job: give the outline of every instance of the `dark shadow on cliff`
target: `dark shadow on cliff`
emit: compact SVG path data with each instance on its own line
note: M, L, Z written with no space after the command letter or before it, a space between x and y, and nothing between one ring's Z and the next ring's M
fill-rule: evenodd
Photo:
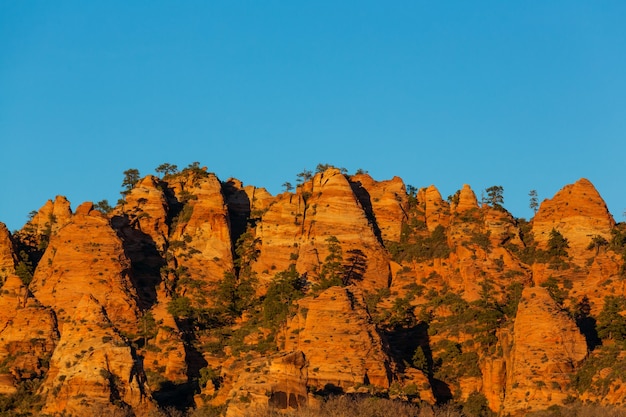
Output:
M234 248L236 243L239 238L246 230L249 222L254 220L250 218L251 212L251 203L248 196L244 190L238 188L236 183L231 180L222 183L222 193L228 210L230 226L231 240L232 247Z
M434 377L434 364L428 331L429 325L425 322L421 322L414 326L406 327L399 326L391 329L386 329L381 333L388 346L388 353L397 366L398 372L405 372L406 369L413 364L413 360L417 349L420 347L424 354L426 362L423 366L426 369L421 369L427 377L432 388L433 394L438 404L448 403L452 399L453 395L448 384Z
M375 216L373 209L369 192L363 187L360 181L353 182L349 180L350 185L354 194L359 202L363 208L369 223L370 224L375 235L381 244L383 244L382 234L377 222Z
M185 351L185 359L187 367L187 381L177 383L170 381L166 381L161 384L158 390L153 393L153 397L162 408L173 407L181 411L195 407L194 399L194 395L200 393L201 389L199 385L200 375L200 370L208 365L202 354L194 346L195 341L194 326L192 321L184 319L177 319L177 324L182 333L183 342Z
M579 302L575 305L574 319L579 330L584 336L586 341L587 347L590 352L603 343L597 333L597 324L596 319L591 316L591 307L590 302L587 296L583 296Z
M158 250L156 244L151 236L132 226L128 217L124 216L114 216L111 220L111 225L121 240L125 254L131 263L130 279L137 292L138 300L138 307L143 311L147 310L156 303L156 290L161 281L161 276L160 271L165 262Z

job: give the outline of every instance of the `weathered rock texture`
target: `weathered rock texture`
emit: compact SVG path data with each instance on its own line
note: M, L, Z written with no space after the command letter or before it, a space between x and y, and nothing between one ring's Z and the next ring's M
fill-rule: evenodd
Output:
M568 253L577 264L584 264L589 253L587 248L593 237L598 235L609 240L615 223L604 201L590 181L583 178L574 183L566 186L551 199L542 202L538 211L532 222L532 230L535 240L544 248L549 239L551 230L554 229L561 233L568 241L569 245Z
M16 256L14 250L13 243L11 239L11 235L4 223L0 223L0 282L4 282L9 275L15 273L15 268Z
M240 415L258 405L286 409L314 403L312 394L381 391L403 401L460 402L483 395L492 411L516 416L576 399L611 404L623 403L626 336L618 329L626 311L626 225L615 222L592 184L583 178L544 202L533 220L516 219L499 205L480 204L469 184L445 201L434 185L407 193L400 177L378 182L365 173L350 176L335 168L321 170L295 187L274 197L265 190L232 178L224 182L195 164L178 173L143 178L124 193L124 201L106 215L87 202L73 212L64 196L47 202L19 232L11 233L0 223L0 392L10 396L5 405L16 407L26 388L41 396L44 414L84 416L131 410L136 416L147 415L157 407L225 406L228 416ZM553 229L567 239L567 254L554 257L548 242ZM8 410L21 415L33 410ZM332 269L333 280L323 273Z
M261 224L257 227L256 234L261 239L260 256L254 266L255 271L259 272L261 279L267 279L277 271L286 270L295 257L298 271L309 276L313 281L318 274L320 267L328 254L327 239L332 236L337 238L344 254L356 249L362 251L365 256L367 266L359 286L372 289L386 287L389 279L389 259L371 221L355 194L347 178L338 169L330 169L315 175L311 180L299 186L296 194L285 193L279 196L263 216Z
M108 318L105 310L93 296L85 294L77 304L76 308L63 328L60 339L50 361L50 368L41 389L47 397L43 412L51 414L64 412L69 415L82 416L90 414L90 410L99 405L106 405L114 403L121 405L125 404L138 410L154 408L150 394L145 384L145 376L142 359L134 355L132 349L114 328Z
M107 316L116 327L135 334L137 317L136 293L130 279L131 269L121 241L110 225L108 219L99 212L91 209L91 204L83 204L78 208L70 223L53 235L44 255L38 266L29 289L43 305L53 309L57 315L61 329L74 315L79 301L86 295L92 296L104 307Z
M569 388L570 376L587 356L587 346L585 338L580 332L573 320L562 311L544 287L532 287L524 289L515 321L511 357L507 364L507 376L504 409L510 412L541 409L554 404L560 405L572 392Z
M229 401L227 416L234 417L239 416L251 408L269 406L282 410L294 410L308 406L307 375L308 364L302 352L296 351L257 359L239 365L230 370L234 375L234 380L228 395Z
M51 310L43 307L32 296L18 276L10 275L4 284L0 296L0 361L6 370L5 374L0 376L0 393L10 393L15 392L17 383L42 376L46 370L44 363L51 356L58 338L55 316Z
M367 313L361 293L354 288L331 287L315 297L310 297L300 300L298 304L298 313L288 324L284 343L286 351L298 350L303 352L309 364L309 385L321 390L328 385L346 390L359 384L370 384L384 388L389 387L390 382L389 359L385 353L383 343Z

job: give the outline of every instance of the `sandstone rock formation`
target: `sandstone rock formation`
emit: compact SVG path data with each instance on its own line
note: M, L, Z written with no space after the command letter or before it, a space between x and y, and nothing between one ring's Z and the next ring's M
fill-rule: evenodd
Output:
M13 246L13 243L11 239L11 235L4 223L0 223L0 282L4 282L9 275L15 273L15 267L16 257Z
M0 361L7 372L0 379L0 393L13 393L20 382L42 376L46 370L44 363L51 356L58 339L55 316L51 310L43 307L32 296L20 278L15 275L10 275L4 283L0 297Z
M366 259L367 267L363 274L360 286L371 289L386 287L389 279L389 261L384 249L364 209L355 195L349 181L339 170L332 168L314 176L311 180L299 186L296 195L287 193L279 195L263 216L261 224L257 227L256 234L261 242L259 259L254 266L261 279L269 280L274 273L270 272L285 270L295 257L297 261L297 268L302 274L307 273L312 280L318 275L319 268L328 254L327 239L332 236L338 239L345 255L351 250L360 250Z
M53 309L58 318L60 331L75 313L79 301L86 295L91 295L103 306L109 319L117 328L135 334L137 317L136 292L130 280L131 269L121 241L104 216L99 212L92 209L91 203L85 203L79 207L69 223L53 235L44 255L35 272L30 288L35 297L44 305Z
M71 314L61 333L61 337L50 361L50 368L41 389L47 400L42 411L49 414L64 413L77 416L88 415L94 407L111 404L127 405L137 410L155 409L145 383L145 376L142 358L135 355L125 339L120 336L109 320L106 311L92 295L86 294L78 302L76 308Z
M407 216L407 200L406 187L401 178L395 177L390 180L384 181L376 181L368 174L359 174L350 177L350 182L362 206L367 210L371 210L374 223L379 231L383 241L399 241L400 239L402 221L406 220Z
M228 211L222 193L222 187L218 178L213 174L200 174L200 176L191 175L184 177L180 182L169 184L174 190L179 201L184 204L174 220L169 244L169 248L176 258L176 262L171 267L184 274L178 278L190 278L199 285L202 291L211 291L207 284L218 282L223 278L225 272L233 269L233 254ZM192 288L189 288L190 293L199 293Z
M147 176L136 184L125 197L125 203L116 214L120 214L129 217L130 226L150 236L157 248L163 251L169 236L169 227L167 223L169 212L169 206L165 195L162 190L163 186L157 178L153 176Z
M611 230L616 224L604 201L591 182L583 178L574 183L566 186L551 199L543 201L532 222L532 231L535 239L541 247L545 247L549 239L551 230L554 229L561 233L568 241L569 246L568 253L576 263L582 265L588 257L588 246L594 236L599 236L610 240Z
M569 388L570 376L587 356L587 345L585 339L571 318L565 314L551 297L547 289L540 287L530 287L524 289L515 321L511 357L507 364L507 376L504 409L511 413L546 408L553 404L559 405L572 393Z
M286 351L303 351L309 365L308 376L308 384L319 390L335 387L345 390L359 384L370 384L388 389L390 382L389 360L385 352L382 341L369 317L360 290L353 288L331 287L315 297L308 297L298 302L298 313L288 324L284 342Z
M54 201L48 200L33 216L27 223L22 230L17 233L20 240L34 247L44 248L51 236L53 234L70 221L72 215L70 203L64 196L56 196Z
M229 372L234 372L234 380L228 395L229 405L226 417L233 417L240 416L245 412L256 407L270 406L280 410L295 410L308 406L309 396L307 389L307 374L308 364L302 352L292 352L276 354L271 356L255 359L238 365Z
M0 223L0 389L10 406L29 389L40 396L45 414L87 415L126 412L144 416L159 407L224 407L228 416L240 415L258 405L269 405L282 410L315 404L315 394L383 392L396 399L434 403L485 400L496 413L518 415L575 400L616 404L623 403L626 335L617 328L607 333L606 303L614 302L612 321L619 324L626 312L626 225L614 221L593 185L583 178L545 201L531 223L514 217L499 205L479 204L469 184L445 201L434 185L408 194L400 177L380 182L363 173L351 176L331 167L308 178L294 190L271 196L267 191L232 178L224 182L194 164L179 173L144 177L126 192L123 203L105 215L86 202L73 212L64 196L46 203L25 227L12 235ZM568 241L567 255L553 255L547 242L555 229ZM31 281L29 263L35 268Z

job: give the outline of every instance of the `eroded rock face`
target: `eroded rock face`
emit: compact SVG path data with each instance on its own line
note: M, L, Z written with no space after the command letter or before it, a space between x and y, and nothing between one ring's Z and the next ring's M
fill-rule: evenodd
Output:
M63 328L59 342L50 361L50 368L40 390L47 399L42 412L52 414L64 412L76 416L90 415L90 411L99 406L104 407L114 404L131 406L135 411L155 409L145 383L145 376L142 359L134 354L130 346L119 334L108 319L106 311L92 295L85 294L81 298Z
M510 361L507 361L507 377L504 407L507 412L516 412L534 409L544 409L553 404L561 405L571 392L569 388L570 376L587 356L587 345L584 337L579 331L572 319L561 310L544 287L529 287L523 291L514 325L513 344Z
M186 275L199 282L201 286L217 282L223 278L225 272L233 269L233 254L230 230L229 215L222 193L222 187L218 178L212 174L207 174L199 178L189 177L183 182L172 184L178 198L185 203L180 212L174 220L174 227L170 239L170 250L176 255L176 264L174 268L183 267L186 271Z
M277 354L267 357L253 360L236 368L236 374L229 395L229 405L226 415L232 417L239 416L253 408L268 406L281 410L292 410L306 407L308 403L307 380L307 361L302 352L297 351Z
M65 196L56 196L54 201L49 200L36 212L32 218L17 234L21 241L34 247L44 248L51 236L70 221L72 214L70 203Z
M166 196L163 191L163 186L157 177L151 176L147 176L138 182L125 197L125 203L118 212L118 215L128 216L129 220L130 226L148 235L160 251L164 250L169 233L169 227L167 223L169 211L169 207Z
M319 390L333 386L345 390L359 384L370 384L388 389L390 383L389 360L385 352L382 341L368 314L360 291L353 287L331 287L315 297L306 297L298 302L299 312L288 324L286 334L285 351L302 351L309 363L308 378L309 385Z
M468 184L464 184L458 195L458 201L453 208L455 212L459 213L474 209L478 209L478 202L475 194L471 188Z
M561 233L568 241L569 246L568 253L575 263L582 265L589 256L588 246L594 236L600 236L610 241L611 230L615 225L615 221L609 212L606 204L591 182L583 178L573 184L568 185L555 194L553 198L542 202L540 207L532 222L532 230L535 239L542 248L546 248L549 239L551 230L554 229Z
M50 309L45 308L34 299L17 275L10 275L2 287L0 295L0 363L4 363L8 369L8 373L0 377L0 393L11 393L16 391L16 384L24 380L39 377L47 370L44 365L45 359L50 357L58 339L55 316Z
M329 252L327 239L332 236L336 237L340 244L345 258L351 250L360 250L365 257L367 266L358 285L370 289L387 287L389 278L389 259L365 211L357 199L347 178L338 169L329 169L324 172L316 174L313 179L299 187L296 195L286 193L279 195L263 216L261 225L256 229L256 235L261 241L259 258L254 267L262 280L268 281L276 271L286 270L293 259L297 258L296 270L314 279L318 275L319 269Z
M432 232L439 225L446 227L449 222L449 206L447 202L444 202L438 189L433 185L432 185L424 189L420 189L417 195L417 199L420 205L424 209L426 223L428 230Z
M7 277L15 272L15 264L16 258L11 238L11 234L4 223L0 223L0 283L5 281Z
M92 205L88 203L79 207L71 222L54 234L35 272L30 288L35 297L45 306L52 308L56 313L61 329L74 315L78 302L86 295L91 295L103 306L109 319L117 328L136 334L137 309L136 302L136 293L130 279L130 262L126 256L120 239L111 227L107 218L99 212L91 209Z
M350 177L350 182L361 204L366 210L370 209L375 223L383 241L399 241L400 239L402 221L406 220L407 216L406 212L408 203L408 199L405 185L401 178L395 177L390 180L384 181L375 181L367 174L361 174Z

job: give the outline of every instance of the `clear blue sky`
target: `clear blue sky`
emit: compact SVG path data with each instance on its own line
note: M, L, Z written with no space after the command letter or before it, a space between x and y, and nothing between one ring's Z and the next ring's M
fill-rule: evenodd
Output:
M28 214L59 194L67 196L74 208L84 200L117 202L125 169L136 168L145 176L161 163L177 164L181 169L196 160L224 180L232 176L276 193L299 172L325 162L353 171L363 168L379 181L398 175L416 188L435 184L445 198L467 183L478 193L491 185L503 185L505 207L516 216L529 218L528 191L536 188L541 201L583 176L592 181L619 222L626 205L626 7L625 1L332 1L4 1L0 2L0 220L13 230L23 227Z

